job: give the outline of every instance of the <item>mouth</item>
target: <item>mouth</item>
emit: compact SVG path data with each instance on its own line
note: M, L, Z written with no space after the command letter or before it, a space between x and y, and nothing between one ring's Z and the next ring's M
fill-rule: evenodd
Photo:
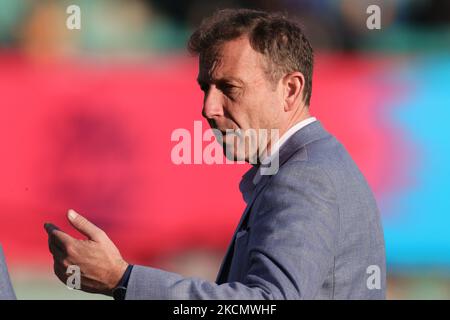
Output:
M222 130L220 130L221 133L224 138L227 137L233 137L238 139L242 138L242 132L239 130L232 129L228 129L224 131Z
M228 130L230 134L230 129L225 129L225 130L217 128L214 128L214 130L216 130L220 132L222 136L225 136L227 134L227 130Z
M211 126L211 128L217 132L221 132L220 133L223 137L233 135L239 136L241 135L241 131L239 129L233 128L220 128L216 126Z

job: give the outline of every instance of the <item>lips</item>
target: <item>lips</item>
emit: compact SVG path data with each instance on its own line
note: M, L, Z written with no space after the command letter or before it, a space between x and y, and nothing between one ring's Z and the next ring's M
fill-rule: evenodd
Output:
M239 136L241 135L241 131L238 129L229 128L225 129L222 129L215 127L214 130L216 130L220 131L221 135L224 136L232 134Z
M222 135L226 135L226 130L228 129L222 130L224 129L214 128L212 129L220 131ZM230 130L229 128L228 130Z

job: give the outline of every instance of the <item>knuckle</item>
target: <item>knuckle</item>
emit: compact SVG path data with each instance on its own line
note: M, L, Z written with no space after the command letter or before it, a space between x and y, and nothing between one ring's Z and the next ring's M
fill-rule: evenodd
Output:
M84 217L80 216L77 216L77 222L80 227L84 227L87 223L87 221Z
M68 259L64 259L61 261L62 265L62 270L63 268L65 273L71 264L69 260Z
M101 229L98 229L97 235L102 238L104 239L108 238L108 237L105 231Z
M66 244L65 250L66 248L66 252L68 256L72 256L76 254L76 250L72 244L68 244L67 246Z

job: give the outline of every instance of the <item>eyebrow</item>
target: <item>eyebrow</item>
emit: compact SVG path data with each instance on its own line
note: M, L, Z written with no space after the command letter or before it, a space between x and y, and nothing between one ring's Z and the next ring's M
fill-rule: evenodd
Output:
M208 81L201 78L197 78L197 83L200 85L210 83L225 83L236 82L243 86L244 85L244 81L239 78L231 76L228 77L226 76L221 78L215 79L211 79L211 81Z

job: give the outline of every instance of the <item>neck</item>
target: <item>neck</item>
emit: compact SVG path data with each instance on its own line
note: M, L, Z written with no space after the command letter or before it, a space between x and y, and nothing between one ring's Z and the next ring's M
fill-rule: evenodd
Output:
M283 127L284 128L280 128L279 137L281 138L286 131L287 131L296 124L306 119L311 117L310 113L309 112L309 108L304 105L296 109L294 113L292 116L291 116Z
M311 117L310 113L309 112L309 108L305 106L302 106L296 109L293 115L289 117L288 121L280 128L279 128L277 140L272 141L272 139L269 140L269 142L266 147L265 154L267 155L271 153L271 147L276 141L280 140L283 135L291 128L298 123L302 121ZM260 160L258 156L258 165L260 162ZM270 139L271 135L269 135Z

